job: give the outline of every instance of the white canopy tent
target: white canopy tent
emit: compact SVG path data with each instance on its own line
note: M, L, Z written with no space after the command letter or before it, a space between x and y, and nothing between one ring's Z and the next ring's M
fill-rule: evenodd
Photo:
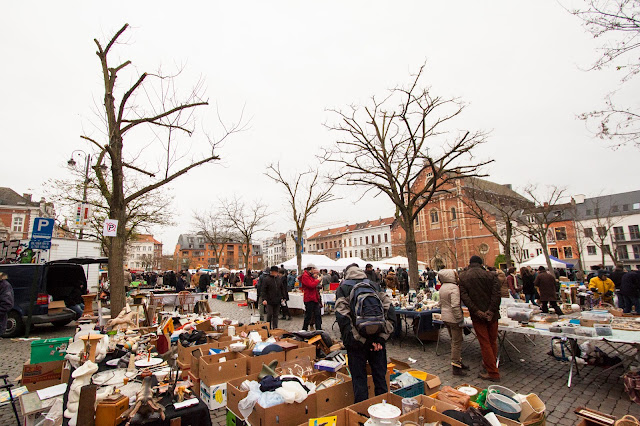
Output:
M303 269L309 264L314 264L317 269L331 269L338 270L339 268L335 261L324 255L302 254L302 261L301 265ZM297 257L292 258L283 263L285 269L290 270L297 270Z
M343 269L349 265L355 263L361 268L364 269L367 263L373 263L371 262L365 261L362 259L358 257L349 257L347 258L341 258L339 259L335 262L337 266L341 269Z
M540 266L548 267L544 254L541 254L525 262L521 263L521 267L524 266L529 266L533 268L536 268ZM553 259L550 259L553 268L568 268L567 264Z
M407 268L409 267L408 258L401 256L397 256L387 259L383 259L378 262L379 264L383 264L395 267L400 267ZM425 267L428 265L424 262L418 261L418 267Z

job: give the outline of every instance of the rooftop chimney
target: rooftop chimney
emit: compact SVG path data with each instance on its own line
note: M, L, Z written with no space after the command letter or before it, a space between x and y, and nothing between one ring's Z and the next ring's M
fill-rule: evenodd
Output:
M576 204L580 204L584 203L586 198L584 194L577 194L572 197L575 201Z
M32 194L27 193L23 193L23 198L27 200L29 202L33 201L32 200Z

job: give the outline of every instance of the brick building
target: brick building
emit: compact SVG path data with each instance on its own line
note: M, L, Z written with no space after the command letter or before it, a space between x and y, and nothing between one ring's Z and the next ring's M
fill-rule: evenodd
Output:
M434 195L430 201L420 212L414 224L416 236L418 260L424 262L433 269L462 267L467 266L470 256L479 255L487 265L493 266L496 259L502 253L502 249L496 237L484 226L482 222L471 214L468 206L472 203L471 194L481 192L486 195L494 195L504 199L511 198L520 202L524 199L521 195L512 190L510 185L503 185L476 178L452 179ZM406 256L405 243L405 232L396 220L392 227L392 238L393 250L396 255ZM495 211L487 205L485 219L492 228L500 230L504 227ZM414 190L419 191L429 177L429 171L424 171L422 176L415 183Z
M355 257L359 257L364 260L376 261L394 256L392 246L391 227L395 218L388 217L340 227L319 231L309 237L304 246L309 254L323 254L332 259Z
M176 261L176 269L180 270L185 269L189 269L206 268L215 269L217 265L231 269L254 269L254 265L257 267L262 265L262 255L255 255L254 244L249 249L250 253L249 258L249 265L245 265L242 253L247 251L246 245L236 241L230 241L219 245L223 246L218 264L216 262L214 249L211 244L207 243L205 237L200 234L181 234L178 239L174 252L174 258Z
M10 188L0 187L0 240L7 241L7 240L30 239L32 223L36 217L45 217L49 218L54 217L54 209L53 204L47 202L42 198L38 201L32 201L32 194L26 194L20 195Z

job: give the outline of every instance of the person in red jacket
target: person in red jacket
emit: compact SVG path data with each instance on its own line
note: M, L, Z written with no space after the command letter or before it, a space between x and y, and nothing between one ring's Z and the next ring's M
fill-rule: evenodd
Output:
M304 295L303 300L305 307L305 315L303 325L303 330L307 331L313 315L315 318L315 329L320 331L322 326L321 307L321 299L319 290L319 286L321 286L321 280L317 278L319 272L313 264L308 264L300 278L300 282Z

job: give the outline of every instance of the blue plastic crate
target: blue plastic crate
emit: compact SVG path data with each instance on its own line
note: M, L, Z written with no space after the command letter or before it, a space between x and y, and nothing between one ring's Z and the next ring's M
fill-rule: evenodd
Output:
M424 381L420 380L418 382L412 385L399 389L391 391L392 393L404 398L415 397L415 396L424 395L425 393ZM393 380L402 373L395 373L390 376L390 380Z

